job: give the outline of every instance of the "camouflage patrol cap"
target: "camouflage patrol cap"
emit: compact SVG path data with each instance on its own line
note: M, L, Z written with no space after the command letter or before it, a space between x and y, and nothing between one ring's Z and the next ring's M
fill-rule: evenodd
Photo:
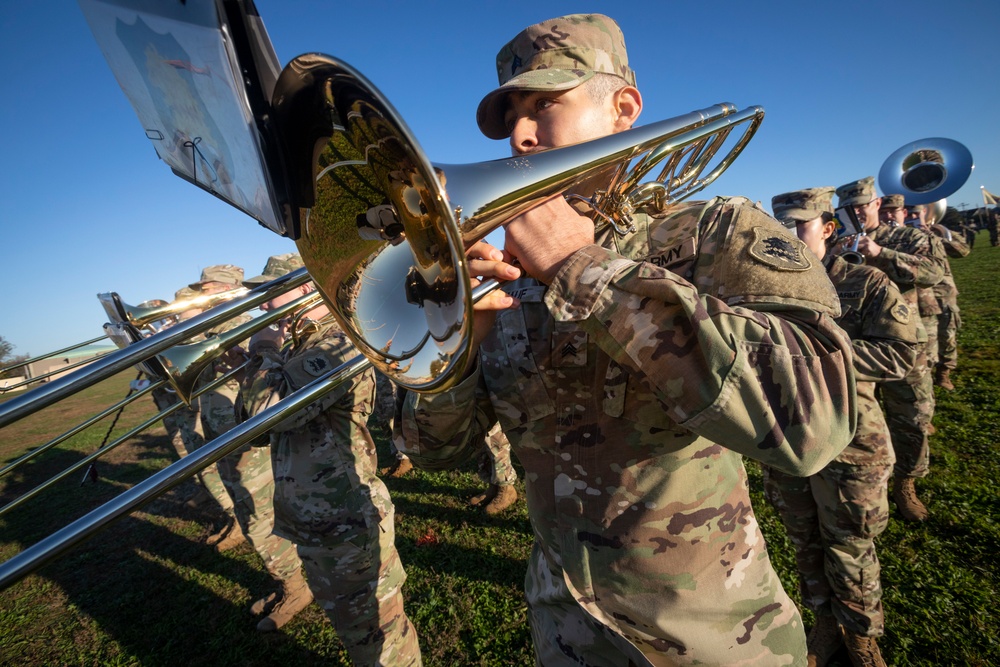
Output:
M772 199L772 209L774 217L789 227L794 227L796 222L804 222L812 220L827 212L832 219L833 215L832 199L835 189L831 186L826 187L810 188L776 195Z
M851 182L841 186L836 189L836 194L838 198L838 207L853 206L858 206L867 204L877 198L873 176L869 176L859 180Z
M274 280L304 266L302 259L298 253L287 253L269 257L261 275L243 280L243 286L250 288Z
M480 103L477 112L477 122L483 134L492 139L502 139L509 136L504 120L506 94L516 90L537 91L541 90L558 91L570 90L590 79L597 72L612 74L622 78L629 85L635 86L635 73L629 68L623 34L616 22L602 14L574 14L544 21L527 27L500 50L495 61L500 87L486 95Z
M196 290L206 283L215 282L239 286L243 278L244 272L242 268L228 264L223 265L215 265L204 268L198 282L190 284L189 287Z
M900 194L893 194L891 195L884 195L882 198L881 208L901 208L905 206L904 200L904 196Z
M174 302L178 302L184 300L188 300L198 295L199 291L190 287L183 287L176 291L174 298Z

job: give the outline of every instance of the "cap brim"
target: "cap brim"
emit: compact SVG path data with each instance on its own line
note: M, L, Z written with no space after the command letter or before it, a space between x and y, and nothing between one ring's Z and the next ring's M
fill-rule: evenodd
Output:
M828 211L820 211L798 208L793 208L773 216L786 227L791 228L797 224L807 222L827 214L832 218L833 214Z
M506 111L506 96L513 91L548 91L559 92L573 89L591 78L595 72L586 70L539 69L524 72L512 78L496 89L486 95L480 103L477 110L477 124L484 135L491 139L499 140L507 138L510 134L504 122L504 115Z
M842 200L838 198L838 208L842 208L846 206L856 206L867 205L879 197L876 195L866 201L864 201L862 197L855 197Z

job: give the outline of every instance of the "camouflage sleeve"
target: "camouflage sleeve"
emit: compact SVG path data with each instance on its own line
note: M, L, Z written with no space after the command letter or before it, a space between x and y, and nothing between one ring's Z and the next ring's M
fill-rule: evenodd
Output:
M810 475L824 466L850 442L856 426L856 394L849 339L828 315L777 299L767 302L759 292L752 308L731 306L722 300L699 292L689 281L661 267L629 259L601 246L588 246L570 257L550 287L545 301L556 320L579 322L611 357L640 374L655 388L669 416L679 425L730 449L795 475ZM817 290L837 297L824 271L806 260ZM759 225L761 213L750 231L766 230L766 240L779 239L794 249L797 242L771 225ZM768 277L785 286L803 280L806 272L785 271ZM716 266L747 261L731 244L715 256L727 258Z
M297 391L328 372L337 368L357 355L357 349L343 333L338 332L321 336L307 345L288 354L280 370L288 391ZM373 370L368 370L347 379L317 400L280 422L273 429L276 433L301 428L335 405L342 402L344 409L370 414L375 397L375 380Z
M480 382L481 376L477 360L476 365L471 373L454 387L446 391L432 394L420 394L411 391L407 392L401 415L402 443L396 443L399 450L408 456L416 466L431 470L457 467L471 460L479 453L485 435L497 420Z
M896 249L884 247L877 257L869 258L869 264L885 272L896 285L923 287L930 287L940 282L945 274L946 257L940 241L928 235L915 230L911 240Z
M947 256L953 258L961 258L969 255L971 249L965 241L960 238L957 232L952 234L951 238L947 239L942 239L942 243L945 249Z
M853 339L854 365L858 380L876 382L902 379L912 368L918 354L916 320L918 314L913 312L901 295L898 288L883 274L878 274L870 283L862 310L861 333Z
M280 371L283 361L279 349L274 345L261 345L256 348L247 363L246 370L237 399L234 404L236 422L241 423L262 412L280 400L285 390L284 378ZM256 446L267 444L269 439L267 435L262 435L252 443Z

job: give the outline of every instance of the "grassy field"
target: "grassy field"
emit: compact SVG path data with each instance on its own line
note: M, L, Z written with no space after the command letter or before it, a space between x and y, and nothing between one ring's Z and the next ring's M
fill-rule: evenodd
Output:
M277 634L258 635L247 608L270 584L258 558L247 544L221 556L200 542L220 525L219 517L186 508L172 491L0 593L0 665L347 665L348 661L329 623L315 603ZM888 663L895 665L1000 665L1000 614L994 605L1000 596L1000 447L1000 248L991 248L984 232L971 256L951 262L961 294L960 364L955 391L938 393L937 434L932 437L932 475L918 486L933 515L921 525L904 524L895 513L879 544L888 632L880 643ZM532 537L523 501L496 518L467 507L466 499L482 488L473 469L430 474L416 471L401 479L386 479L396 505L398 546L409 577L405 589L407 609L420 634L425 665L525 665L534 663L521 588ZM0 561L5 559L176 459L162 428L149 430L100 459L98 481L80 485L81 474L74 475L0 517ZM0 466L124 395L131 372L97 385L63 404L0 431ZM0 504L5 504L100 446L108 426L97 426L0 478ZM776 515L761 497L759 472L749 464L756 509L787 591L798 596L792 553ZM115 430L120 433L153 413L151 399L125 410ZM376 431L385 465L386 433Z

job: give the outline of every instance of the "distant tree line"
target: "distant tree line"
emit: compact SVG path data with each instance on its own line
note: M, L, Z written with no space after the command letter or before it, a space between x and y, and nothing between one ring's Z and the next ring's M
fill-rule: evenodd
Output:
M6 340L4 337L0 336L0 379L23 375L24 369L20 368L14 369L6 372L1 370L20 363L29 359L28 355L14 355L13 353L15 346Z

